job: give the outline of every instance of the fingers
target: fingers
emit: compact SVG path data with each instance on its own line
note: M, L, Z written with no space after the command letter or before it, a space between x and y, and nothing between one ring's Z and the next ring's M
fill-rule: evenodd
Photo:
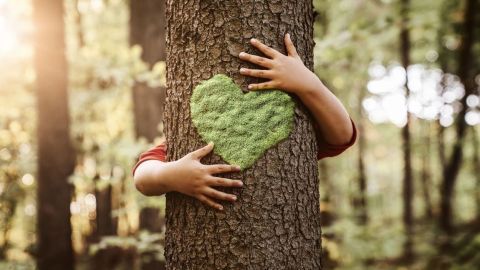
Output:
M212 177L208 179L208 185L213 186L232 187L241 187L243 186L243 182L240 180L236 180L225 178L217 177L213 177L212 175Z
M250 41L252 45L266 55L272 58L281 54L281 53L274 49L264 44L256 39L252 38Z
M266 78L271 79L273 75L273 72L270 70L249 69L246 68L241 68L239 72L243 75L253 76L251 77Z
M275 83L272 81L269 81L265 82L256 84L252 84L248 85L248 89L251 90L264 90L276 88Z
M203 191L203 195L204 195L210 198L227 201L233 202L236 201L237 197L235 195L226 193L210 187L208 187Z
M239 58L243 60L248 61L254 64L268 68L270 68L273 66L273 62L272 60L267 58L254 55L243 52L242 51L239 55Z
M215 164L217 165L206 165L207 169L210 173L211 174L225 173L230 172L236 172L240 171L240 167L237 165L219 164Z
M214 144L211 141L210 143L203 147L199 149L192 152L191 153L192 157L195 159L200 159L202 158L212 151L213 149Z
M290 34L287 33L284 39L288 55L291 56L299 58L299 56L293 43L291 39Z
M203 203L211 207L219 210L223 210L223 206L222 205L217 203L213 200L209 198L204 195L198 195L196 198Z

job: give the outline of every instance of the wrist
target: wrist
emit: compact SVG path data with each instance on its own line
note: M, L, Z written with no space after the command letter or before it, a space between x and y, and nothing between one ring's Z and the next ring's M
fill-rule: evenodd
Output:
M297 94L301 100L309 99L320 93L326 89L326 88L322 82L316 75L312 73L312 78L309 83L307 83L305 87L300 90Z

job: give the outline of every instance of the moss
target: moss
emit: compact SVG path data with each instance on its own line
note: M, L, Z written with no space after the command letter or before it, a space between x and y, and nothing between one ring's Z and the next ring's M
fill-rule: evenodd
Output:
M196 86L191 97L190 106L192 120L198 132L205 142L214 142L214 152L223 158L226 162L240 166L242 170L252 166L257 159L261 157L266 150L288 137L293 128L294 110L295 105L290 96L280 90L272 90L252 91L244 94L238 85L229 77L223 74L218 74Z

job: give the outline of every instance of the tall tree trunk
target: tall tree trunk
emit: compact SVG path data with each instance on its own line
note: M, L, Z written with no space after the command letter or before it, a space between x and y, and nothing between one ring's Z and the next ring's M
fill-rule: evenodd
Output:
M320 202L324 204L322 204L320 209L321 221L321 226L326 227L331 226L335 218L335 214L333 210L332 203L332 195L334 191L332 185L330 181L329 167L326 160L319 161L320 185L322 189L323 186L324 191L324 195Z
M412 244L413 222L413 211L412 207L413 191L413 179L411 157L411 145L410 132L411 116L407 108L407 120L405 125L402 129L403 152L404 156L404 170L403 193L403 220L406 237L404 248L404 254L408 260L413 256ZM410 0L401 0L401 19L400 42L400 47L401 61L406 73L405 80L405 87L406 105L408 109L408 102L410 94L410 90L408 84L408 68L410 64L410 46L411 46L409 30L409 20Z
M359 192L357 208L358 212L358 220L360 224L366 225L368 222L367 194L367 177L365 167L365 162L364 160L366 144L365 131L365 126L363 120L363 114L362 102L364 98L365 94L365 87L361 87L359 90L359 94L357 107L359 119L358 122L358 130L359 134L361 134L358 138L358 182Z
M431 133L431 128L429 122L425 121L424 126L425 131L424 132L424 139L425 147L422 154L422 167L421 184L424 201L425 216L428 218L433 218L433 209L431 200L430 191L432 188L430 160L431 140L430 141Z
M244 188L222 189L237 195L238 199L234 204L225 203L223 211L214 210L192 198L176 192L167 193L165 258L169 269L321 269L321 233L319 213L318 171L316 156L317 145L315 139L311 116L303 105L295 98L297 104L294 128L288 139L271 148L250 168L241 173L229 174L224 176L243 180ZM245 90L248 83L257 82L262 80L239 75L240 66L254 66L238 60L238 54L242 51L258 54L249 43L249 39L254 37L285 53L283 38L286 32L290 33L301 57L308 68L313 69L313 6L310 0L259 1L229 0L224 1L176 0L167 0L167 94L165 116L165 128L168 147L167 160L175 160L206 144L200 138L191 122L189 100L195 85L219 73L227 74ZM217 155L212 154L202 161L208 164L223 162Z
M467 0L465 8L465 16L463 28L463 33L459 53L458 70L457 74L465 88L465 94L461 100L462 107L457 117L455 126L456 134L456 138L451 155L447 162L443 172L443 180L441 190L441 213L439 221L442 229L447 232L452 232L452 198L455 184L463 157L463 149L464 141L467 125L465 121L465 117L468 107L466 103L467 97L473 92L475 85L474 79L470 71L472 60L472 46L473 48L476 20L476 16L478 13L478 0Z
M66 270L74 268L74 257L71 240L70 207L72 188L67 179L73 170L75 160L74 151L70 140L67 83L67 64L65 55L63 9L63 1L59 0L33 0L34 20L36 28L35 45L35 52L36 88L38 115L37 121L38 155L38 219L37 223L38 235L38 256L37 265L39 270Z
M105 187L101 187L99 183L100 179L99 175L97 174L94 179L95 183L96 213L96 218L94 238L96 242L101 241L102 237L116 235L117 229L116 219L112 218L112 187L110 183ZM98 251L95 255L93 260L94 262L94 269L101 270L113 269L118 265L119 259L119 254L118 248L107 247Z
M472 136L473 152L474 150L473 157L473 169L474 174L476 177L476 181L475 198L476 202L477 218L479 218L480 220L480 152L480 144L479 142L477 130L475 126L472 127L472 133L471 131Z
M146 0L138 1L130 0L130 45L140 45L142 48L142 60L146 62L150 68L158 61L165 61L166 56L165 43L165 30L166 23L165 4L165 0ZM145 137L148 141L152 142L156 136L160 135L158 125L162 122L165 97L165 87L150 88L146 84L137 82L133 88L133 95L135 126L136 137ZM158 208L152 207L144 207L140 213L140 229L152 232L161 232L163 221ZM164 263L155 260L153 254L143 254L141 266L143 270L164 268Z
M159 61L165 61L165 4L164 0L151 0L133 1L130 1L130 45L140 45L142 49L141 59L148 64L150 68ZM158 125L162 122L165 96L165 87L150 88L144 83L136 82L133 88L133 103L135 123L135 132L137 137L143 137L151 142L156 137L160 135Z

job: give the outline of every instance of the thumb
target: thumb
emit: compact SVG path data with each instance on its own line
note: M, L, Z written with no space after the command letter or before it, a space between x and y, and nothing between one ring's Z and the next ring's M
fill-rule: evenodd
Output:
M288 32L285 36L285 40L284 41L286 46L287 52L288 55L291 56L298 58L299 58L299 56L294 45L292 41L289 33Z
M192 157L199 160L208 154L213 150L214 146L213 142L211 142L207 144L207 145L192 152Z

